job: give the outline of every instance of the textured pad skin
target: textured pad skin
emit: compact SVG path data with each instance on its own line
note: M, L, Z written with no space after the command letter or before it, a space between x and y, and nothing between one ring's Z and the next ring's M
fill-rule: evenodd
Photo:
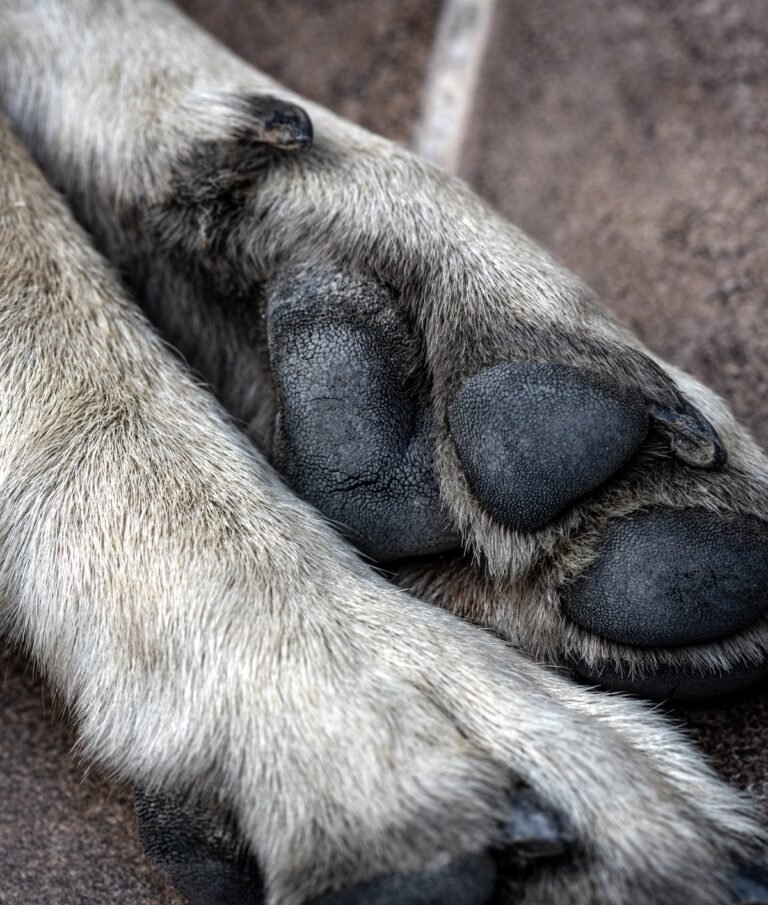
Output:
M388 290L383 285L344 274L300 270L280 279L268 292L267 321L271 363L279 409L273 453L276 467L297 492L332 520L362 551L381 561L442 552L459 547L460 541L440 503L434 459L432 410L425 395L408 383L410 338Z
M768 674L768 663L745 663L728 671L716 670L704 673L688 667L659 663L652 673L623 673L610 663L590 665L574 657L571 662L572 668L576 674L591 684L598 684L611 690L627 692L658 700L693 701L726 695L750 686Z
M254 859L238 850L235 832L222 821L215 820L207 812L174 799L149 795L135 789L134 793L140 843L147 855L191 905L264 905L266 899L259 869Z
M463 469L478 500L491 515L510 528L532 531L547 524L577 499L600 485L627 463L647 435L649 424L646 402L639 391L623 387L576 367L549 363L525 362L491 366L466 379L449 406L450 427Z
M446 905L451 902L460 905L483 905L491 901L494 892L496 873L494 862L487 854L466 856L438 869L416 874L383 876L353 887L324 895L313 901L310 905Z
M604 638L636 646L674 646L708 642L724 638L754 623L768 610L768 524L754 517L720 515L701 509L674 509L657 507L611 523L602 540L597 560L562 596L563 609L577 625Z

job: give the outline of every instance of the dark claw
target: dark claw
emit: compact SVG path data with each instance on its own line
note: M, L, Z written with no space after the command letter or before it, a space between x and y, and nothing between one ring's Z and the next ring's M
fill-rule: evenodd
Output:
M649 413L657 428L668 437L673 452L680 460L693 467L711 470L720 470L727 463L727 452L718 434L706 418L691 403L681 399L679 406L674 409L657 403L650 403Z
M313 139L313 127L308 114L298 105L270 96L255 95L245 99L250 120L247 139L262 144L267 144L284 151L304 151L311 147Z
M563 854L569 850L573 843L573 838L564 828L560 817L529 787L521 785L512 793L510 815L501 828L501 843L504 848L512 849L512 854L522 860L535 860L555 857Z

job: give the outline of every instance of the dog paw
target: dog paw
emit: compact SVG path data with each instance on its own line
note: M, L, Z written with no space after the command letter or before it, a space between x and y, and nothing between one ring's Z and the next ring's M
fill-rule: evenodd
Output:
M466 187L405 153L310 106L315 135L312 149L274 155L230 196L225 209L188 194L195 154L184 156L168 196L152 207L152 236L205 276L197 309L208 306L227 327L227 353L201 353L201 340L173 337L235 415L249 426L293 488L320 510L369 557L396 566L402 581L427 598L489 627L539 659L565 664L591 681L661 697L714 695L748 683L765 671L768 600L768 462L718 398L695 380L656 359L598 305L586 287L478 201ZM432 558L402 569L398 563L413 557ZM205 222L206 243L199 244L199 222Z
M323 512L362 550L380 562L457 550L461 543L474 546L475 562L460 558L408 568L406 583L437 602L480 621L537 656L566 663L591 681L655 696L701 697L735 690L765 673L764 627L768 598L768 501L763 458L704 389L692 385L697 407L685 395L686 376L675 378L644 353L630 346L606 349L610 371L596 354L589 364L525 358L482 367L440 395L424 361L425 336L413 336L393 289L346 272L285 270L267 291L267 331L277 407L273 444L273 461L296 491ZM519 357L521 349L509 348L508 359Z
M686 376L675 372L675 393L697 401L665 408L695 419L693 454L688 436L669 435L667 417L660 422L658 400L650 401L637 382L625 396L608 395L604 385L571 380L568 390L557 389L548 408L564 424L573 415L580 425L591 423L583 408L596 412L599 404L609 406L610 414L595 417L586 440L569 430L558 435L556 454L544 453L542 472L535 473L533 452L530 471L536 506L549 506L558 473L570 489L583 472L573 450L588 450L586 460L597 470L609 456L624 460L608 479L572 500L555 519L523 531L506 513L519 513L530 496L497 491L493 511L482 503L461 441L443 446L446 468L464 497L464 531L485 558L486 576L479 577L480 566L459 561L406 572L401 579L420 588L420 592L489 626L541 658L564 662L589 681L654 697L700 698L730 692L759 679L766 671L765 631L768 602L768 505L765 459L716 398ZM520 423L534 424L534 434L546 434L548 426L537 425L523 390L523 402L499 403L505 415L522 408L527 414ZM589 448L599 424L608 424L605 448ZM503 485L511 447L502 444L504 465L489 488ZM552 365L534 366L534 373L546 372L545 385L552 387ZM492 461L496 434L482 444ZM481 456L473 465L488 472ZM505 416L499 433L510 433ZM527 444L516 433L513 446ZM504 550L511 568L504 575ZM565 434L577 435L572 445Z
M437 905L446 901L477 905L523 900L537 905L567 902L601 905L748 903L758 887L761 831L745 801L721 784L658 714L633 701L601 696L537 666L495 639L440 612L387 592L360 602L359 623L345 612L344 649L334 648L329 612L307 619L301 636L269 662L257 664L282 704L280 713L243 710L239 726L221 727L231 745L251 739L242 750L222 750L218 768L221 782L195 801L150 790L136 793L140 836L147 853L194 905L404 905ZM410 605L409 620L397 625L397 612ZM223 780L228 766L236 771L237 784ZM297 668L301 660L312 663L310 671ZM323 645L313 633L323 627Z

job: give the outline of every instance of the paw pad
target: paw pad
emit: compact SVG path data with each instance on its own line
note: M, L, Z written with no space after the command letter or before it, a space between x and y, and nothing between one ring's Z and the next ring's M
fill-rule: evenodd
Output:
M753 624L768 610L768 524L751 516L724 516L701 509L673 509L657 507L614 522L605 533L595 563L563 594L563 609L577 625L604 638L635 646L674 646L710 642L732 634Z
M493 896L496 878L496 869L492 859L486 853L466 856L437 869L415 874L394 874L381 877L332 893L326 894L312 901L311 905L444 905L449 902L464 905L487 905Z
M289 484L335 523L360 549L381 561L442 552L459 546L459 539L442 506L434 465L433 414L427 398L408 383L408 337L388 291L378 283L339 273L303 272L282 279L269 290L268 329L271 362L279 411L274 447L274 462Z
M619 385L575 367L549 363L524 362L491 366L466 379L449 407L450 427L464 472L481 505L500 522L517 530L534 530L545 525L577 499L600 485L629 461L650 429L646 403L640 392Z
M575 674L590 683L600 685L612 690L626 692L658 700L694 701L726 695L750 686L768 674L768 663L751 663L743 662L727 669L698 669L688 665L664 663L657 664L651 669L641 666L623 670L610 663L589 664L580 657L574 656L570 658L570 666Z

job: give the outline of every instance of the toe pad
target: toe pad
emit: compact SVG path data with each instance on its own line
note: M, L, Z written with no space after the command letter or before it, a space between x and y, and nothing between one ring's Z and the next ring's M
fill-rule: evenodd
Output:
M275 464L293 489L327 516L363 551L380 561L445 552L459 546L459 539L442 505L434 462L434 415L425 395L409 383L409 335L389 291L376 283L350 274L303 271L285 276L270 289L268 311L270 354L279 410L273 453Z
M230 824L221 817L215 818L204 810L176 798L150 795L135 789L136 814L141 845L147 855L191 905L265 905L266 894L261 874L254 858L242 851Z
M736 692L753 684L768 674L768 663L742 663L728 670L698 670L688 666L678 666L666 663L660 664L651 671L639 671L635 672L621 671L611 664L589 665L575 657L570 663L576 674L591 684L597 684L614 691L622 691L658 700L693 701L722 696Z
M598 557L585 573L563 595L564 610L577 625L606 639L637 646L674 646L709 642L728 636L754 623L768 608L768 524L752 516L724 516L701 509L672 509L657 507L611 523L603 538Z
M311 905L444 905L449 902L464 905L485 905L493 896L496 874L495 866L489 855L479 854L466 856L438 869L415 874L395 874L382 877L337 892L326 894L313 901Z
M491 366L468 378L455 396L449 408L450 426L463 469L478 500L500 522L517 530L532 530L542 527L575 500L600 485L627 462L648 433L647 405L639 391L623 387L575 367L548 363L524 362Z

